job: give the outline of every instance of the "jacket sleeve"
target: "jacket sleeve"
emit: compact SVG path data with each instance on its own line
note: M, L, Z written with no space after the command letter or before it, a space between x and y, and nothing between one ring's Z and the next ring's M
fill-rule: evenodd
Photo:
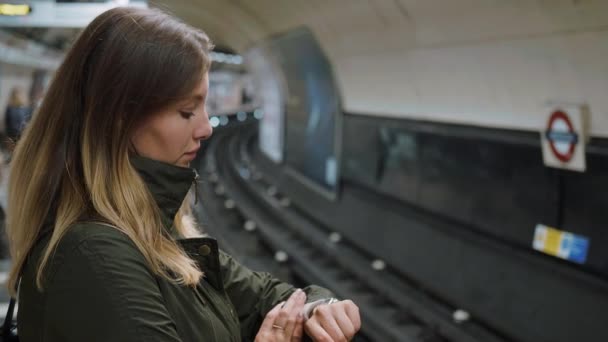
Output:
M155 277L148 268L145 259L127 237L118 232L92 236L71 246L70 250L63 253L57 253L63 260L49 278L45 318L45 329L50 329L61 341L72 342L104 342L108 341L121 342L180 342L175 325L166 309Z
M282 282L268 273L262 272L255 272L242 265L227 254L220 250L220 263L222 271L224 286L231 301L235 307L241 324L241 333L244 340L253 340L258 331L265 316L276 304L287 299L295 289L292 285ZM333 296L332 292L324 288L315 285L311 285L303 289L307 295L307 302L311 302L325 298L329 298Z

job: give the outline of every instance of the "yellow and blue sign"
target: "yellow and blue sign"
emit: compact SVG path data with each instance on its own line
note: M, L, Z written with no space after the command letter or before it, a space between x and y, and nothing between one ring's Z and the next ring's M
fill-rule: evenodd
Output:
M586 260L590 243L589 239L586 237L568 232L563 231L547 226L540 224L536 226L533 244L534 249L543 253L584 265Z

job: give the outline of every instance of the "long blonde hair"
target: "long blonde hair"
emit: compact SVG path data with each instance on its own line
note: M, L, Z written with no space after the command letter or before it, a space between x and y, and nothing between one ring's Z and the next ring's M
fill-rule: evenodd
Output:
M8 283L12 296L26 258L47 222L51 222L51 239L38 265L36 282L39 289L43 288L43 271L62 237L75 222L93 217L100 218L128 235L148 261L150 267L156 274L186 285L196 285L203 273L163 228L159 209L143 181L130 162L130 138L134 127L145 118L188 96L209 70L212 45L206 34L183 23L169 15L154 9L119 7L101 14L81 33L58 70L38 113L26 128L12 156L7 221L7 233L13 262ZM181 217L188 208L182 208L175 223L180 234L186 237L193 232L182 224Z

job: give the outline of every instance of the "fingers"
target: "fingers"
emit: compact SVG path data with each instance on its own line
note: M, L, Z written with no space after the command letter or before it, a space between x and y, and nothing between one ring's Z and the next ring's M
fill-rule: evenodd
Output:
M291 342L301 342L303 337L304 329L304 316L300 313L298 313L296 324L293 333Z
M346 341L350 341L354 336L358 330L355 327L353 323L346 313L343 307L338 307L337 309L342 312L334 316L336 324L340 332L344 337Z
M345 311L347 315L352 323L356 333L360 330L361 326L361 322L359 310L358 306L354 304L351 300L346 300L340 303L344 303L345 307Z
M274 325L284 328L284 336L289 337L293 336L299 314L303 307L306 300L306 294L302 290L298 289L292 294L285 304L280 310L276 319ZM274 328L277 329L281 328Z
M350 341L360 329L361 323L358 307L351 300L348 300L337 303L328 305L323 305L316 308L313 312L313 316L307 321L305 326L307 333L317 341L323 341L329 338L329 341Z
M353 328L349 318L346 315L342 308L338 305L323 305L316 308L315 312L315 316L318 317L318 321L325 331L332 339L332 341L347 341L349 340L343 331L343 329L350 329L346 331L351 331ZM343 322L348 321L348 326L339 326L339 321Z
M286 302L280 303L268 312L256 336L255 342L281 341L292 342L300 342L303 335L303 316L300 314L306 300L306 295L302 290L297 289Z
M319 323L316 319L312 318L307 320L304 326L304 328L308 336L312 338L314 341L321 342L333 342L332 338L324 329Z
M281 338L282 341L291 341L296 329L298 318L306 300L306 295L303 290L298 289L291 295L285 304L281 306L277 312L276 317L270 325L273 334Z

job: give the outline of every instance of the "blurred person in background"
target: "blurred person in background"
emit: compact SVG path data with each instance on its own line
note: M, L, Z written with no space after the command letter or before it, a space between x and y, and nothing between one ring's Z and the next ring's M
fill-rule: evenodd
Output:
M8 282L9 289L19 300L18 333L21 341L71 342L122 341L126 342L265 341L299 341L305 333L317 341L351 340L361 325L357 306L350 300L336 301L328 290L314 285L298 290L266 273L251 271L218 248L216 240L202 236L191 216L188 197L195 190L198 174L189 166L203 141L211 136L212 131L205 105L208 89L211 42L205 34L158 10L120 7L105 12L90 23L74 44L56 74L37 113L25 130L14 151L9 188L7 229L13 263Z
M28 105L24 90L20 87L14 87L11 91L5 114L5 128L7 136L13 143L17 141L31 114L31 109Z

